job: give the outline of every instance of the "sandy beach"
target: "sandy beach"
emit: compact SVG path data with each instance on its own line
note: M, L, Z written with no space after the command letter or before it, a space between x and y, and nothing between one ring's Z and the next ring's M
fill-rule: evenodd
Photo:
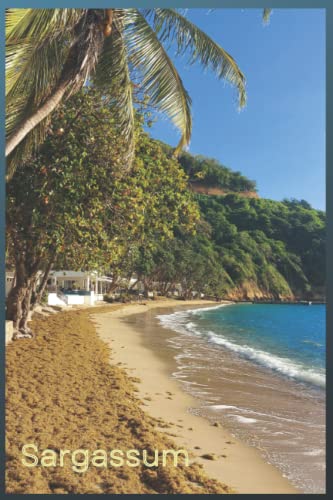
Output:
M119 304L69 310L46 316L35 314L30 326L36 335L34 339L25 339L13 342L6 348L6 492L36 494L92 493L101 494L158 493L162 494L193 493L221 494L228 493L298 493L277 469L265 462L258 451L237 440L221 426L217 427L204 418L189 413L189 408L195 408L197 401L182 390L178 382L172 378L173 361L165 353L161 342L158 354L144 343L140 330L135 325L147 311L154 317L159 310L166 311L216 305L211 302L152 301L147 304ZM189 467L182 458L176 467L169 456L166 465L148 467L143 462L134 468L127 463L120 467L102 463L96 466L91 461L94 450L146 450L150 461L164 450L187 450L190 460ZM22 462L22 447L29 443L37 447L37 466L29 467ZM46 465L42 461L44 450L50 450L53 457ZM62 450L69 450L62 467L58 459ZM79 465L79 472L73 468L73 452ZM157 334L154 328L148 334ZM82 450L78 456L75 450Z
M265 462L257 450L239 441L221 426L214 426L204 418L189 413L189 409L196 407L197 401L182 390L178 382L171 376L173 369L172 361L164 354L162 345L157 353L147 346L143 339L139 329L135 327L135 321L130 321L148 310L157 315L157 309L167 308L171 311L184 308L211 306L217 303L198 301L182 302L172 300L151 302L146 305L130 304L116 310L101 314L96 313L91 316L101 339L109 345L112 350L110 359L111 363L120 363L130 375L140 379L140 383L137 383L138 394L145 404L145 410L148 414L171 424L171 430L166 430L163 426L159 429L169 434L179 446L184 447L193 454L195 461L201 463L208 475L228 485L238 493L300 493L282 475L276 468Z
M35 314L30 325L35 335L35 339L24 339L12 342L6 347L6 494L154 494L203 493L224 494L233 492L229 486L209 477L198 462L187 464L183 453L179 456L175 466L174 455L168 454L165 460L161 461L165 451L177 452L179 448L171 437L163 431L172 429L171 425L150 415L144 408L135 385L138 381L115 362L110 363L110 348L98 337L91 319L91 313L114 311L124 306L118 304L104 307L71 309L47 316ZM132 454L130 461L126 459L129 450ZM133 461L133 450L139 457ZM23 450L28 445L28 456Z

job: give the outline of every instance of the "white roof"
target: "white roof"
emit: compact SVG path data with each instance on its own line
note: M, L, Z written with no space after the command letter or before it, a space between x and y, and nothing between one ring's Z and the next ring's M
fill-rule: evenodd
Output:
M84 278L93 275L95 276L97 274L96 271L85 271L87 272L77 271L66 270L64 271L51 271L50 274L51 275L55 277L65 277L65 278L69 277Z
M108 277L104 276L97 276L97 272L95 271L84 271L86 272L78 271L73 271L70 270L66 271L51 271L49 275L58 278L72 279L79 278L84 278L91 277L94 279L98 278L98 281L108 281L112 282L112 279Z

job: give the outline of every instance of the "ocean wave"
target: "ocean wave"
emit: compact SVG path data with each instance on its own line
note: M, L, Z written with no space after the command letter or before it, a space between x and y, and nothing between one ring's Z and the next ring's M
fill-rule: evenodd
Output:
M232 305L234 304L232 303L228 304L219 304L215 306L207 306L198 308L179 311L177 311L173 313L165 315L165 314L155 316L159 319L168 321L172 321L177 319L186 318L200 314L202 312L214 310Z
M304 425L305 421L292 418L293 419L272 414L273 413L265 413L253 410L248 408L244 408L230 405L224 405L218 404L220 405L210 405L206 406L206 409L219 411L220 410L235 410L242 413L251 414L265 418L261 420L271 420L271 419L283 421L288 422L295 424L299 424ZM314 423L311 423L312 428ZM283 432L287 434L289 432Z
M228 304L224 303L226 304L220 304L216 306L210 306L201 308L197 308L193 310L191 310L191 312L193 315L197 315L201 312L211 310L209 311L213 310L228 306L233 305L233 303Z
M268 352L253 348L247 345L240 345L230 341L222 336L217 335L213 332L208 332L207 336L210 341L216 344L227 348L246 358L274 371L276 371L288 377L320 387L325 387L325 374L319 372L314 369L306 367L288 358L280 357Z
M303 340L302 343L304 343L312 345L316 347L324 347L324 345L320 343L309 340Z
M218 335L212 331L201 331L198 326L192 321L194 316L199 310L216 309L229 304L222 304L222 305L206 308L176 312L168 315L161 315L157 316L162 326L186 335L192 335L204 337L210 342L214 344L219 345L232 351L244 358L254 362L266 368L298 381L322 388L325 388L326 379L324 371L319 371L313 368L308 368L300 363L285 357L281 357L272 353L251 347L245 344L241 345L231 341L221 335Z
M249 424L257 422L257 420L256 419L232 414L233 415L228 415L235 418L238 422L246 424Z
M314 449L314 450L302 453L304 454L302 455L313 456L321 456L325 455L325 451L322 449Z
M241 409L237 407L232 405L226 405L220 404L218 405L210 405L206 407L213 410L235 409L237 410Z
M193 322L189 321L191 322L186 323L186 328L190 331L197 326L197 324Z

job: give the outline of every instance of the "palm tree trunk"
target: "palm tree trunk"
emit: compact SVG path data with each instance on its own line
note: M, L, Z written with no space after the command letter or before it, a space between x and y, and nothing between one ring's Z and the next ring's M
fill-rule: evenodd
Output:
M25 137L32 130L55 109L61 101L66 91L69 86L70 82L64 82L53 92L42 106L34 113L29 117L21 123L20 127L10 136L6 143L5 154L6 158L10 154Z

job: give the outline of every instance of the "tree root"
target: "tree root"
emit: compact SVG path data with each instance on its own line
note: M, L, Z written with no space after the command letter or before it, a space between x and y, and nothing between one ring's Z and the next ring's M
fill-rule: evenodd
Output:
M30 328L26 327L25 328L21 328L18 330L14 331L13 335L12 340L18 340L24 338L34 338L34 334L32 330Z

